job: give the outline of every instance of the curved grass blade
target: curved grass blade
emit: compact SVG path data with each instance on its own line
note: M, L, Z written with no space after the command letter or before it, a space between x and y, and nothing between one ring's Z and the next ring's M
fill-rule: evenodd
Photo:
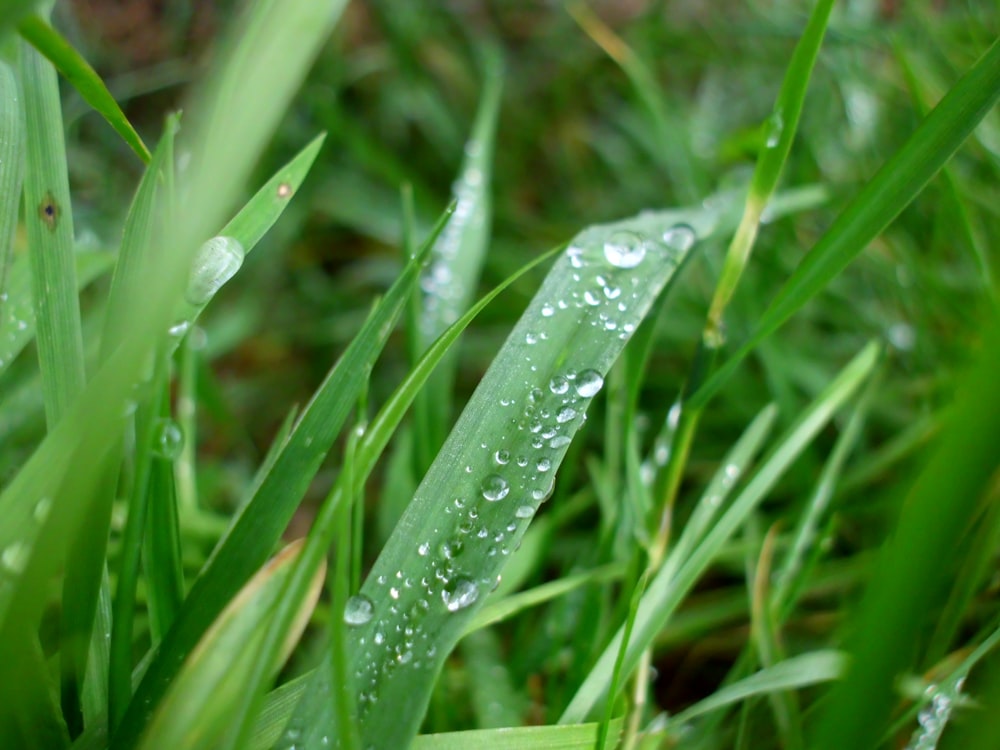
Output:
M23 157L25 149L23 115L15 74L11 66L0 58L0 321L4 320L6 304L6 278L12 255L14 234L18 223L19 201L24 166ZM4 364L4 356L0 352L0 372Z
M814 401L787 431L727 511L681 556L676 552L667 559L650 584L637 614L633 640L629 645L625 664L627 675L637 665L643 651L650 646L658 633L696 582L716 557L724 544L758 505L782 475L842 404L847 401L871 372L878 358L878 347L870 344L841 371L838 376ZM622 638L623 632L619 629L561 716L560 722L577 723L586 718L606 696L606 688Z
M33 11L35 7L41 4L41 0L0 0L0 37L10 28L13 28L21 19Z
M18 22L18 30L22 37L55 66L87 103L95 109L107 121L144 163L148 163L151 158L149 151L98 75L82 56L48 23L37 15L31 15Z
M274 604L303 548L300 541L285 548L247 583L234 599L229 603L186 660L171 688L158 708L139 747L151 750L162 748L215 748L228 727L229 712L243 690L243 677L252 669L257 653L256 649L273 614ZM285 656L291 650L305 626L321 590L326 567L321 565L310 582L308 596L301 602L294 626L283 645Z
M254 488L253 495L243 507L191 589L173 626L167 634L136 693L115 739L116 746L128 747L139 734L145 719L143 706L155 704L163 694L173 677L179 661L188 653L228 599L262 562L283 531L337 436L366 379L366 375L379 355L417 279L424 257L418 254L408 265L337 362L306 407L269 471ZM448 217L447 211L439 222L432 240Z
M997 447L1000 443L1000 390L995 386L1000 380L1000 317L994 316L983 338L978 361L958 384L957 397L935 451L909 491L896 530L883 552L854 621L848 647L854 661L846 679L832 691L819 724L814 746L823 748L874 746L886 725L894 702L893 684L898 674L913 666L915 650L930 608L946 589L952 562L958 559L968 524L997 471Z
M811 652L786 659L716 691L711 695L676 714L670 718L670 725L678 727L699 716L756 696L767 695L839 679L846 673L848 664L847 655L839 651L830 650Z
M483 603L538 507L552 491L555 473L607 371L666 284L690 254L692 243L666 244L660 237L676 238L679 219L708 229L716 225L716 209L702 211L651 213L613 224L592 227L578 234L552 270L488 370L382 552L359 594L373 603L373 618L350 631L350 643L359 696L358 712L363 745L401 748L413 740L441 665ZM319 681L292 722L309 746L320 746L322 730L329 726L328 709L312 699L324 689ZM395 721L379 721L381 705L393 705Z
M763 339L775 331L844 269L921 191L926 184L949 159L1000 98L1000 40L996 40L978 61L948 92L901 148L862 189L835 221L833 225L801 262L762 316L753 335L719 370L694 393L689 403L693 408L700 408L718 391L744 358Z

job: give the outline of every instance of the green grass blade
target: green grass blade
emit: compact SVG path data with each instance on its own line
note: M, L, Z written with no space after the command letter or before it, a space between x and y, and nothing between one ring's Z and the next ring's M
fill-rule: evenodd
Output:
M845 401L850 398L872 370L878 357L878 348L871 343L845 367L834 381L821 393L788 430L729 508L711 527L683 559L673 563L670 557L651 582L638 612L633 642L629 644L626 665L626 674L637 664L643 650L649 646L685 596L718 554L723 545L742 524L791 464ZM562 715L561 722L576 723L585 718L605 696L606 688L622 636L620 628Z
M440 666L478 611L538 507L552 490L555 473L592 397L600 390L605 374L662 289L691 250L690 242L681 249L664 244L660 238L681 219L692 225L715 226L714 211L650 213L614 224L592 227L578 234L551 271L490 367L375 564L360 593L374 604L374 617L351 631L352 654L360 692L359 715L363 743L387 747L406 746L415 734ZM310 727L328 725L320 718L327 708L304 702L299 716L308 742L319 743ZM381 704L394 706L396 721L385 722L378 719Z
M34 50L22 42L19 63L21 89L24 97L27 153L24 187L25 218L31 259L39 362L41 370L47 422L50 428L60 420L82 388L85 380L81 328L73 254L73 227L60 101L55 69Z
M156 702L169 684L179 660L187 654L230 596L262 562L283 531L337 436L365 381L367 372L373 365L386 341L418 276L422 261L418 256L409 264L328 375L307 406L270 470L255 489L253 496L243 507L189 593L176 622L164 639L137 692L115 742L127 748L141 730L144 717L143 704Z
M295 544L286 548L253 577L228 605L185 662L173 685L155 714L139 747L149 750L164 748L214 748L228 727L229 707L239 699L243 688L242 677L253 667L257 645L272 614L274 601L278 596L301 549L301 545ZM320 593L325 568L321 568L311 580L310 595L302 604L295 628L284 645L286 654L297 640Z
M848 662L845 653L831 650L811 652L786 659L716 691L711 695L669 718L672 726L679 726L699 716L756 696L767 695L839 679L847 672Z
M702 406L717 392L747 354L763 339L779 328L810 299L816 295L852 261L920 192L927 183L948 160L1000 98L1000 40L997 40L968 72L960 78L895 155L878 171L837 218L833 225L806 256L761 317L752 336L691 398L691 406Z
M412 750L590 750L594 748L598 733L598 724L593 724L506 728L498 729L476 730L417 736L409 746ZM616 719L611 723L609 737L616 738L620 735L623 719Z
M994 317L984 335L977 363L957 385L956 400L932 457L920 473L909 492L895 533L885 548L852 627L854 635L848 644L853 664L845 680L832 691L817 730L813 746L821 748L862 747L874 745L886 725L894 701L893 682L902 671L913 666L914 650L930 607L943 596L953 561L957 560L967 525L997 469L997 446L1000 442L1000 388L1000 318Z
M51 62L79 93L87 103L100 113L144 163L148 163L151 157L148 150L99 76L80 54L48 23L37 15L30 15L19 22L18 30L22 37Z
M4 35L9 28L13 28L22 18L32 12L36 6L41 5L41 0L0 0L0 36Z
M4 319L6 304L6 281L12 255L14 234L18 223L19 203L24 166L24 133L23 114L14 69L0 58L0 322ZM4 363L4 356L0 352L0 369Z
M763 135L764 146L757 160L742 218L729 247L708 314L707 335L721 341L719 333L722 329L724 312L733 296L746 266L759 229L761 217L777 186L796 135L806 93L825 33L834 2L830 0L818 0L804 32L793 53L772 112L766 124Z

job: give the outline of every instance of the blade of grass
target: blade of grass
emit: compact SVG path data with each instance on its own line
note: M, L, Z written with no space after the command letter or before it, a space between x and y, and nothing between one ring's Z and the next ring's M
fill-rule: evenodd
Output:
M12 67L0 58L0 321L5 320L7 274L13 250L13 240L18 221L19 203L24 166L25 139L22 106L20 101L16 77ZM0 368L4 366L5 357L0 353Z
M412 750L590 750L595 746L599 725L593 724L509 728L466 731L416 736L410 746ZM616 739L621 732L622 720L617 718L610 726L609 736Z
M913 649L928 611L946 586L950 562L956 559L964 529L996 472L996 447L1000 442L1000 388L1000 318L994 316L983 336L978 361L956 387L956 401L932 457L920 473L909 492L895 532L884 550L853 624L848 645L853 661L846 679L832 691L819 722L813 742L820 748L862 747L874 744L884 729L894 700L893 681L914 659Z
M730 507L682 558L675 549L651 582L638 612L633 642L629 645L626 669L631 670L698 579L716 557L724 544L757 506L791 464L839 408L850 398L869 375L878 357L878 348L870 344L854 358L789 428ZM620 628L562 715L560 722L576 723L587 716L605 697L607 682L623 635Z
M689 224L714 225L717 214L713 211L651 213L613 224L593 227L580 232L552 270L487 372L375 564L359 594L373 603L374 617L351 630L353 665L358 678L359 710L363 743L389 747L404 746L412 740L429 699L430 688L443 662L483 602L540 503L551 493L555 472L583 418L585 408L603 384L604 375L677 267L689 256L690 243L683 250L659 240L682 216ZM292 721L307 743L320 741L313 729L330 725L326 707L308 700L324 688L319 681ZM380 705L393 705L396 715L394 722L378 721Z
M148 163L151 157L148 150L98 75L80 54L47 22L37 15L31 15L18 22L18 30L21 36L51 63L70 83L87 103L95 109L115 130L144 163Z
M927 183L961 146L972 131L1000 98L1000 40L997 40L965 75L960 78L903 145L864 186L799 265L763 314L752 336L692 397L690 402L693 407L701 407L716 393L757 343L775 331L844 269L921 191Z

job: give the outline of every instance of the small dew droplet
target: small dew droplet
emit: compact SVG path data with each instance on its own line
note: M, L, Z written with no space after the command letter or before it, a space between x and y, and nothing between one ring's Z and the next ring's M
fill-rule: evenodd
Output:
M604 382L603 376L595 370L587 369L580 372L577 377L575 385L576 392L582 397L589 398L594 396L600 391L603 386Z
M493 502L498 501L507 496L510 490L509 483L499 475L493 474L486 477L481 486L481 491L484 498L489 501Z
M620 230L611 234L604 243L604 255L610 264L619 268L634 268L642 262L646 254L646 244L644 239L636 233L625 230Z
M517 508L515 512L515 517L522 519L527 519L532 517L535 513L535 509L530 505L522 505Z
M458 577L442 591L442 599L448 611L455 612L465 608L474 603L478 598L478 588L475 583L466 578Z
M693 246L697 238L695 231L690 225L683 223L679 223L672 226L665 231L663 235L663 241L669 249L680 253L685 252Z
M349 597L346 603L344 613L344 622L350 626L358 626L363 625L370 621L374 613L374 606L371 600L364 595L360 594Z
M566 393L569 387L567 379L559 375L556 375L550 380L549 387L552 393L559 395Z
M154 437L153 452L160 458L167 460L176 460L180 455L183 448L184 438L181 428L174 420L167 418L160 418L154 427Z
M186 295L189 302L195 305L202 305L208 302L226 282L234 276L241 266L246 252L238 239L226 236L216 236L204 243L196 253L189 278Z

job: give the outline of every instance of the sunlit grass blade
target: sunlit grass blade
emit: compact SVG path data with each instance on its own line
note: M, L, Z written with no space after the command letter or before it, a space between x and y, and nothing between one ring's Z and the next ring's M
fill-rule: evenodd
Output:
M716 223L715 210L650 213L609 225L591 227L577 235L551 271L494 360L379 557L359 594L372 603L373 617L351 631L352 662L357 679L362 743L388 747L406 745L415 735L440 666L486 598L537 509L553 490L554 476L590 402L603 385L605 374L660 292L693 248L686 227L684 241L677 245L677 220L710 230ZM323 706L305 700L295 725L309 736L313 726L325 727ZM381 704L396 707L396 721L386 723L378 719Z
M626 669L630 671L687 594L718 554L723 545L760 503L778 480L833 415L856 391L870 373L878 357L878 347L870 345L855 357L799 417L778 442L731 505L690 549L683 558L669 558L650 583L638 613L632 642L627 649ZM620 628L562 715L560 722L576 723L586 718L605 697L606 687L621 640Z
M761 317L752 336L692 397L691 404L700 406L706 403L737 368L742 360L761 340L775 331L844 269L920 192L927 183L950 158L1000 97L1000 40L998 40L948 92L905 143L864 186L799 265Z
M18 221L19 201L23 176L24 133L23 114L14 68L0 58L0 321L4 320L6 301L6 279L13 248L13 240ZM3 368L4 358L0 353L0 368Z
M242 588L237 596L229 603L186 660L170 690L157 710L139 747L151 750L162 748L214 748L228 726L228 708L239 699L243 686L241 677L254 665L256 647L272 614L274 603L302 547L298 542L284 549ZM321 567L310 582L310 594L303 602L294 628L284 645L284 653L288 653L307 623L309 615L321 589L325 568Z
M862 747L874 744L883 730L893 702L893 682L904 669L914 666L914 647L923 630L929 608L942 599L971 517L997 470L997 446L1000 442L1000 388L1000 319L994 316L983 336L977 363L957 385L955 403L933 454L910 489L895 532L882 553L852 628L853 634L847 645L853 663L845 681L833 689L814 738L816 748Z
M18 22L18 30L22 37L51 62L80 94L86 102L99 112L143 162L150 162L150 153L98 75L80 54L52 26L37 15L31 15Z
M126 747L141 730L144 714L141 706L146 702L155 703L169 684L179 660L187 654L230 596L264 559L283 531L337 436L366 379L366 374L379 355L418 277L424 257L419 256L411 261L332 369L303 412L269 471L254 488L253 495L242 508L189 593L174 625L166 635L138 690L116 740ZM438 223L438 232L448 216L447 212Z

